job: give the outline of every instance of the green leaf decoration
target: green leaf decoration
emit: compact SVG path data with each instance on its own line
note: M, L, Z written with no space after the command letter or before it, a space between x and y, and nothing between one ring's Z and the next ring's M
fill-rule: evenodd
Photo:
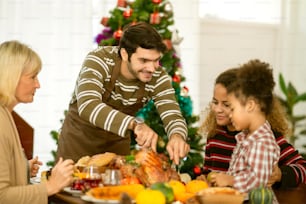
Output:
M296 96L294 104L295 102L295 104L303 101L306 101L306 92L301 94L300 94Z
M287 96L287 88L285 82L285 81L282 74L279 74L279 81L280 87L285 96Z

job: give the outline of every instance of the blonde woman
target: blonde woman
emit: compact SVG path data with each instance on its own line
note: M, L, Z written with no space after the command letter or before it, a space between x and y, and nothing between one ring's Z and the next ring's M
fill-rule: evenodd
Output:
M39 165L41 165L37 158L27 161L19 137L17 129L12 116L12 112L15 106L20 103L32 103L36 89L41 88L37 76L41 69L42 64L40 58L37 53L27 46L17 41L8 41L0 44L0 203L44 204L48 204L48 196L53 195L72 182L73 166L73 161L60 159L53 169L49 180L45 182L35 185L29 184L29 177L33 176L37 173Z

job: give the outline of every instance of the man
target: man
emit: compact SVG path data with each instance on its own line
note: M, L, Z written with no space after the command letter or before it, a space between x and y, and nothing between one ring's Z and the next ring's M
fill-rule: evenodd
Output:
M155 29L146 23L141 22L134 25L130 25L125 29L118 46L110 46L100 47L87 55L77 80L75 90L59 137L58 146L57 157L70 158L76 161L81 157L87 155L92 155L105 152L113 152L122 155L126 155L130 153L130 135L133 130L138 145L144 148L152 148L155 152L158 136L150 127L135 117L136 112L142 108L149 100L153 100L163 122L166 131L169 137L169 141L167 145L167 150L171 159L178 165L179 159L185 156L189 150L189 146L186 142L187 136L187 127L175 97L170 77L167 73L159 64L162 54L166 49L161 37Z

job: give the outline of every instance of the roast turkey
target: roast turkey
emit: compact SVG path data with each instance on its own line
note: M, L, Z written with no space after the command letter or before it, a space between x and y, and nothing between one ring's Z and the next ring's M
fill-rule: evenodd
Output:
M155 183L160 182L167 182L171 180L172 179L176 180L180 180L179 174L173 169L172 169L170 165L169 160L164 154L158 154L155 152L151 150L147 149L143 149L136 153L135 158L135 162L140 165L136 168L135 173L136 175L139 179L144 185L149 186Z

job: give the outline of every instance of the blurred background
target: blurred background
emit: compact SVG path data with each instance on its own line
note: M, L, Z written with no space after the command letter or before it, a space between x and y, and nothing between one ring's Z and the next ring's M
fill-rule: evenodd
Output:
M275 92L285 98L278 83L279 74L283 75L286 83L291 82L299 93L306 93L306 84L305 80L306 70L306 1L300 0L240 0L236 1L222 0L170 0L173 7L174 22L173 30L177 30L178 36L183 39L176 47L181 60L183 76L187 79L183 83L188 88L193 104L193 114L200 116L200 123L203 116L203 111L211 100L214 81L217 75L224 70L246 62L250 59L258 58L272 64L276 83ZM96 46L95 37L104 28L100 23L102 17L110 15L109 13L117 4L117 0L30 0L26 1L18 0L0 0L0 42L15 39L27 44L40 54L43 62L43 69L39 76L41 87L37 92L33 104L19 105L15 109L34 129L34 155L38 155L44 163L52 159L51 150L56 149L56 144L50 135L50 131L59 129L70 99L80 67L87 53ZM306 102L301 102L294 107L294 113L306 115ZM301 152L305 152L303 146L306 142L306 137L302 135L295 140L295 145Z

